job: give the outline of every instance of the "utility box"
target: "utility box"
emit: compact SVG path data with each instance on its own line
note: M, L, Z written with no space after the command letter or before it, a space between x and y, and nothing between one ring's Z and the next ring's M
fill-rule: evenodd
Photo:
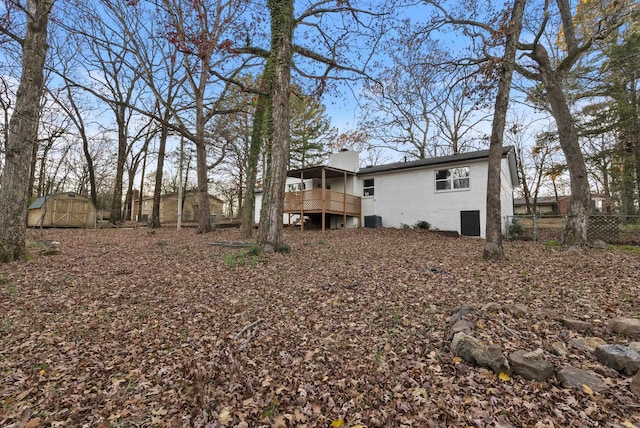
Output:
M382 227L382 221L381 216L371 215L369 216L364 216L364 227L369 228L378 228Z

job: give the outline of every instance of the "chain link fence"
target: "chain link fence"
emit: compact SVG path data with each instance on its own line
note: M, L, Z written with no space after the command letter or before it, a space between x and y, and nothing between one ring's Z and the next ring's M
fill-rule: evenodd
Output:
M511 240L560 241L566 220L566 216L518 215L505 217L505 239ZM599 215L590 215L588 229L588 238L590 242L600 240L609 244L626 245L640 245L640 216Z

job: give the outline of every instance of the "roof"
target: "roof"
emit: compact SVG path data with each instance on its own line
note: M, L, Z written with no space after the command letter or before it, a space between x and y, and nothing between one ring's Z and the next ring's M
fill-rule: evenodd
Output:
M539 196L536 201L536 205L540 206L541 205L557 204L557 200L555 196ZM525 198L515 198L514 201L514 206L526 205L526 201ZM565 196L559 196L559 200L561 198L565 198ZM533 203L533 198L531 198L531 202Z
M40 208L44 205L46 201L50 196L49 194L48 196L44 196L36 198L28 208L29 209L36 209Z
M48 199L53 198L57 196L64 196L77 197L81 199L91 200L87 196L79 194L75 192L61 192L53 194L42 196L37 198L29 205L28 209L38 209L43 207Z
M177 197L178 195L178 191L174 192L165 193L160 196L161 200L162 200L173 197ZM198 191L196 190L189 190L184 193L183 197L187 197L189 195L198 195ZM141 201L146 201L153 200L155 196L143 196ZM209 198L212 198L217 200L223 202L223 201L220 197L210 194L209 193ZM134 197L134 201L138 201L139 199L138 197Z
M334 178L343 177L345 173L352 176L356 174L352 171L348 171L343 169L327 166L321 165L317 166L294 170L288 171L287 174L288 177L301 178L309 179L310 178L321 178L323 169L325 172L325 178Z
M487 158L489 157L489 150L482 150L480 151L468 152L451 155L405 162L398 162L382 165L366 167L359 170L358 175L372 174L376 173L416 168L423 167L440 165L452 163L463 162ZM502 157L506 157L514 150L513 146L506 146L502 148Z

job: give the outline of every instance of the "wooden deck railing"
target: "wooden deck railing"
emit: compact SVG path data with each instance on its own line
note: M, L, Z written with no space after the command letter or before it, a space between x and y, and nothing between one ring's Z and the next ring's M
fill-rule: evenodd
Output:
M321 213L323 210L323 193L322 189L309 190L293 192L285 192L284 213L300 213L301 211L311 213ZM360 197L330 190L324 190L324 210L326 213L339 214L345 213L350 216L359 216L361 212L361 199Z

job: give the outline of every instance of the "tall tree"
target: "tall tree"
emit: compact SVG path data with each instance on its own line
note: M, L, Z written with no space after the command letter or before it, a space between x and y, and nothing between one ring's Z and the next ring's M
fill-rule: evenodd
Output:
M255 201L255 191L258 167L258 163L265 138L270 134L268 130L270 101L270 90L272 75L270 61L266 68L266 71L261 78L263 93L258 95L253 116L252 130L248 155L247 162L246 186L242 204L242 215L240 233L243 239L251 238L254 221Z
M267 166L258 241L261 248L268 252L282 249L283 210L286 170L290 146L290 117L289 102L291 78L291 71L294 70L305 79L315 80L319 92L324 91L332 80L339 79L341 74L348 74L355 79L361 78L366 72L372 52L377 47L382 35L386 30L383 12L374 12L372 7L357 8L347 1L323 0L313 3L294 18L294 2L290 0L269 0L267 4L271 15L271 39L269 56L273 69L266 74L272 76L270 91L271 102L270 115L270 131L267 146ZM293 44L294 29L302 27L316 33L312 34L301 31L299 40L307 44ZM361 48L360 55L354 51L354 39L359 38ZM386 2L380 7L393 10L395 2ZM294 51L299 61L304 67L293 63ZM327 27L331 23L337 25L329 31ZM335 16L341 18L332 20L327 16Z
M326 114L326 108L315 97L303 94L299 90L295 90L291 97L291 145L288 169L298 169L321 164L328 154L327 149L328 143L334 139L336 132Z
M26 29L23 38L8 28L0 26L0 31L5 34L10 34L11 38L22 45L22 70L13 113L10 120L8 138L6 146L6 162L3 179L0 185L0 263L27 258L25 238L26 230L28 188L30 169L34 148L37 144L37 137L42 95L44 84L44 66L47 50L47 35L50 13L56 0L28 0L26 4L21 6L25 13Z
M620 26L629 10L622 4L610 10L610 14L598 18L589 34L579 37L573 9L569 0L556 0L557 12L560 18L558 37L559 44L564 48L564 55L560 58L552 57L548 48L543 44L544 36L548 30L551 15L550 2L545 0L543 18L532 43L523 43L519 46L533 62L533 65L524 64L516 69L524 76L542 84L546 101L557 126L559 143L564 153L570 178L571 194L568 217L563 231L562 242L567 245L582 244L587 242L587 232L590 209L590 188L586 166L579 139L579 132L570 105L565 86L566 79L581 58L591 50L595 42L606 38Z
M359 126L368 128L372 134L372 144L397 152L406 159L420 159L463 152L474 144L480 135L476 130L479 124L485 121L488 115L482 111L486 92L482 86L475 84L476 67L461 67L441 40L430 34L429 27L422 23L411 23L407 22L397 30L397 34L384 45L390 64L375 76L375 80L367 83L363 92L364 101Z
M283 248L282 238L284 197L284 190L286 179L286 171L289 153L290 137L290 108L289 104L292 61L293 53L292 45L295 22L294 17L294 0L268 0L267 4L270 12L271 20L271 29L270 60L273 65L273 69L268 71L272 74L266 78L271 79L270 98L271 134L269 140L267 168L268 172L265 182L265 188L258 242L261 248L266 252L276 252Z
M526 0L515 0L510 19L505 23L507 36L506 37L505 50L502 61L499 65L499 80L496 98L489 152L486 212L486 238L483 256L484 260L504 260L504 252L502 244L501 191L501 169L503 140L507 113L509 105L509 96L516 58L518 40L522 29L522 21Z

